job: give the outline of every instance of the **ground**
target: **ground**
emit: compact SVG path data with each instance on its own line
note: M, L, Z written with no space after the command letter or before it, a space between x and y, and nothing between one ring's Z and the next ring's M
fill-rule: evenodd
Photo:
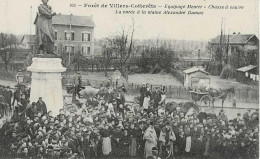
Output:
M134 75L129 75L129 80L127 82L141 85L143 83L149 83L152 85L167 85L182 86L182 83L180 82L174 77L168 74L164 75L156 74L132 74ZM232 108L232 102L228 100L226 100L224 104L225 110L229 118L231 118L235 117L237 113L241 113L243 114L246 110L246 108L257 109L259 105L260 104L255 102L253 103L245 103L247 102L241 103L237 103L237 107L236 109ZM226 88L232 86L236 87L237 88L244 89L250 86L236 82L235 80L223 80L216 76L210 76L211 81L211 85L212 87L217 89L222 88ZM95 80L99 81L103 81L107 79L108 78L104 76L104 72L84 72L82 76L84 80L88 79L89 80L95 81ZM0 85L10 86L13 88L16 83L12 81L0 80ZM166 99L169 101L173 101L178 103L191 101L191 99ZM133 100L136 95L130 94L125 94L127 102L128 101L133 101ZM220 109L221 104L220 101L216 101L215 106L216 104L215 113L219 112L221 108ZM113 73L111 71L108 76L109 76ZM250 88L253 89L258 89L258 87L254 87L256 88ZM65 89L64 88L64 93L66 93ZM211 111L206 108L208 111Z
M159 74L133 74L128 76L128 83L132 83L142 85L140 84L147 83L148 83L152 85L166 85L179 86L183 86L183 84L174 77L172 75L168 74L163 75ZM104 81L112 76L112 72L109 72L107 77L106 78L104 72L83 72L82 75L83 80L87 80L86 79L93 81L95 80L100 81Z
M152 85L164 85L179 86L183 86L183 84L175 77L169 74L132 74L128 76L128 83L132 83L140 85L144 83L148 83ZM246 84L240 83L235 81L235 79L222 79L221 80L219 76L209 76L210 80L210 85L212 88L219 89L225 89L228 87L233 87L243 89L247 88L254 89L258 89L258 87L256 86L250 86ZM106 78L104 72L83 72L82 75L83 80L87 80L85 79L92 80L103 81L111 77L112 73L113 72L109 72L107 77Z

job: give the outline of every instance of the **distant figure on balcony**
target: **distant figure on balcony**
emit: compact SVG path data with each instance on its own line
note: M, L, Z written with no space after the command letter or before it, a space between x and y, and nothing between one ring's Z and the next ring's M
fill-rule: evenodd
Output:
M52 26L52 17L57 14L54 12L52 12L52 10L51 6L48 5L48 1L50 0L42 0L42 3L44 4L40 4L38 8L39 13L37 15L36 19L34 23L36 26L36 32L38 48L40 52L40 54L55 54L54 51L54 38L55 34L53 29Z

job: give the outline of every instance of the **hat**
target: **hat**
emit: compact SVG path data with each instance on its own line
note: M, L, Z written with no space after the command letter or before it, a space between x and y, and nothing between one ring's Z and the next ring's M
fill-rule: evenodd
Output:
M157 147L153 147L152 150L153 151L158 151Z

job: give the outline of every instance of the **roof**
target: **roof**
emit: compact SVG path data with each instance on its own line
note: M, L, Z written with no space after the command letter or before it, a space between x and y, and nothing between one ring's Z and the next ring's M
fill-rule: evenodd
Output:
M52 24L62 25L66 25L81 26L95 27L95 25L91 16L82 16L68 15L58 14L52 17Z
M21 43L30 43L28 42L34 43L35 42L36 36L34 35L24 35L21 40Z
M227 35L223 36L223 42L226 43L228 42L230 44L245 44L256 35L252 34L234 34L232 35ZM212 39L209 43L214 44L219 44L220 42L220 37L222 36L218 35L216 38Z
M186 70L183 71L184 73L189 74L196 72L199 72L197 71L202 72L206 74L208 75L211 73L206 72L203 68L197 67L193 67L191 68L190 68Z
M237 69L237 71L246 72L251 70L257 67L258 66L251 65L247 65L249 66L245 66Z

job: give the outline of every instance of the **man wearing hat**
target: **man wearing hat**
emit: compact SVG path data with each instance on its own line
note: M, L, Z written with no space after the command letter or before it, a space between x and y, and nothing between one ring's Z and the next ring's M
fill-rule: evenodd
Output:
M4 96L6 100L7 104L8 102L9 108L11 105L11 99L13 95L12 90L11 92L10 86L7 86L4 92Z
M157 88L153 93L153 95L152 99L154 100L154 104L153 107L154 109L158 109L159 102L161 101L161 94L158 90Z
M17 84L15 87L15 90L12 104L13 106L16 100L17 103L20 102L21 95L21 91L19 87L18 86Z
M45 103L42 99L42 97L39 97L39 99L37 103L36 102L36 106L37 112L39 112L43 115L47 114L47 108Z
M115 156L119 156L120 150L120 145L121 139L123 135L121 130L121 126L119 125L117 125L115 129L116 130L113 130L111 139L112 151L112 155Z

